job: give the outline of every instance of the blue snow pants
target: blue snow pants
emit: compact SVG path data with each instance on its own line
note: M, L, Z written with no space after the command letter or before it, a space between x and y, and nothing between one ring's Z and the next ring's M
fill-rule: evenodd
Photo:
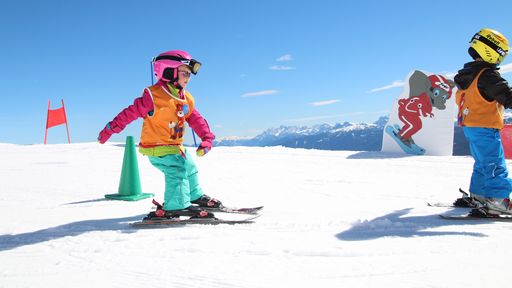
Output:
M471 153L475 161L469 189L471 193L482 197L499 198L509 198L512 191L512 179L508 178L508 171L506 165L499 129L474 127L463 127L464 134L469 143Z
M158 157L154 156L149 156L150 163L164 173L165 179L164 210L178 210L186 208L191 205L191 201L198 199L204 194L199 184L197 175L198 171L189 154L185 151L185 156L178 154L172 154Z

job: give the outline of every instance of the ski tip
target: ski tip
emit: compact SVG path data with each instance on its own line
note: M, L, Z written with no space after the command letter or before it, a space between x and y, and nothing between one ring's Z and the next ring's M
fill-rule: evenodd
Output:
M247 209L254 211L259 211L263 209L265 207L263 206L256 206L258 207L249 208Z
M253 220L262 216L262 214L257 214L253 216L246 219L248 221L253 221Z
M450 216L441 214L439 215L438 216L443 219L448 219L448 220L453 218L456 216ZM461 217L462 216L457 216L457 219Z
M204 209L214 212L229 213L248 214L252 214L254 215L259 213L259 211L265 206L261 206L246 208L239 208L224 206L217 208L206 208Z
M461 215L446 215L440 214L442 215L438 215L441 219L448 220L486 220L486 218L474 217L471 216L467 214Z
M448 203L434 202L427 202L427 206L431 207L446 208L455 208L452 204Z

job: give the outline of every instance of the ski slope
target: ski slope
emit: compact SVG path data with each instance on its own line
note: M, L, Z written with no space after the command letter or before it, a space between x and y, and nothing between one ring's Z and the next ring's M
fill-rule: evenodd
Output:
M141 218L152 209L151 198L133 202L106 200L103 195L117 193L124 150L123 143L30 145L0 144L0 287L314 287L479 287L493 285L504 287L510 283L508 261L512 255L509 245L512 234L512 223L477 221L449 221L438 218L439 213L462 214L464 209L427 207L426 202L450 202L459 196L458 187L467 188L473 160L469 157L406 156L376 152L328 151L267 147L216 147L205 157L195 159L200 172L200 180L206 193L222 200L226 205L239 206L265 205L262 216L254 223L245 225L181 226L162 229L133 229L127 224ZM143 193L154 193L157 200L163 200L163 175L140 154L138 160Z

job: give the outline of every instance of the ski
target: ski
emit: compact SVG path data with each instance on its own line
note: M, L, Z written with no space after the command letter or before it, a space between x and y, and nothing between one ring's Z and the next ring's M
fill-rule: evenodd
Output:
M441 218L451 220L478 220L499 221L512 221L512 215L510 214L492 214L488 212L491 212L484 208L473 208L469 213L462 215L442 215L444 214L439 215Z
M427 206L432 207L439 207L456 208L471 208L469 207L459 207L452 205L454 204L448 203L441 203L443 202L432 203L428 202L427 205Z
M484 217L472 216L469 214L465 214L463 215L439 215L441 219L450 220L470 220L475 221L473 220L488 221L495 221L508 222L512 222L512 215L502 215L490 217Z
M140 228L148 228L165 227L181 225L199 224L206 225L231 224L229 225L238 224L244 224L253 223L255 219L262 215L255 215L243 219L233 220L214 218L158 218L144 219L140 221L130 223L130 226Z
M475 208L478 206L475 204L475 200L472 199L469 194L461 188L459 188L459 192L463 194L463 197L459 198L453 203L444 203L440 202L436 203L432 203L428 202L427 205L431 207L438 207L459 208Z
M210 212L235 213L238 214L258 214L259 212L264 206L251 207L247 208L240 208L224 206L214 208L212 207L201 207L201 208Z
M205 207L197 206L199 207L210 212L235 213L238 214L258 214L258 213L264 206L251 207L245 208L240 208L225 206L221 204L221 206L219 207ZM161 204L157 201L153 199L152 202L157 208L158 209L163 209L163 205Z
M433 203L427 202L427 206L432 207L452 208L468 208L472 209L477 207L475 206L460 206L454 205L450 203L441 203L443 202Z

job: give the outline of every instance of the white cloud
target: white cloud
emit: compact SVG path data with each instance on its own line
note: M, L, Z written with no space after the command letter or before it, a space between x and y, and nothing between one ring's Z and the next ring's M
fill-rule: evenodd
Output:
M405 83L402 81L397 81L399 80L392 82L394 83L378 88L372 89L368 92L371 93L378 92L391 89L393 88L400 87L404 86ZM512 71L512 63L508 63L510 64L502 65L500 67L500 73L503 74L511 73ZM449 79L453 79L457 72L441 72L443 73L438 73L442 75L443 75Z
M398 87L401 87L405 85L404 81L398 80L396 81L395 81L391 84L378 88L372 89L368 92L372 93L387 90Z
M269 69L272 70L278 70L282 71L287 70L294 70L295 68L296 67L287 66L283 66L273 65L275 66L270 66Z
M355 112L343 114L327 115L314 116L310 117L301 118L287 119L283 121L290 122L306 122L322 120L336 118L343 118L356 116L367 115L378 115L389 114L389 110L380 110L382 111L366 112Z
M293 60L292 56L291 54L288 54L284 55L276 59L276 61L280 62L285 61L289 61Z
M501 67L499 71L500 71L501 74L504 74L512 72L512 63L510 63L505 65L499 66Z
M330 100L314 102L310 103L310 105L315 106L321 106L330 105L341 101L338 99L332 99L334 100Z
M512 63L507 64L498 66L500 67L499 73L500 71L500 74L504 74L511 73L512 71ZM453 80L453 79L457 74L457 72L440 72L439 74L443 75L448 78Z
M445 73L441 73L439 74L443 75L449 79L453 80L453 79L457 74L457 72L447 72Z
M346 114L326 115L316 116L302 118L288 119L284 121L291 122L301 122L314 121L328 119L336 118L340 118L350 116L354 116L366 114L367 113L361 112L355 112Z
M253 92L246 93L240 96L243 98L251 97L255 97L269 95L275 94L279 92L278 90L265 90L261 91Z

